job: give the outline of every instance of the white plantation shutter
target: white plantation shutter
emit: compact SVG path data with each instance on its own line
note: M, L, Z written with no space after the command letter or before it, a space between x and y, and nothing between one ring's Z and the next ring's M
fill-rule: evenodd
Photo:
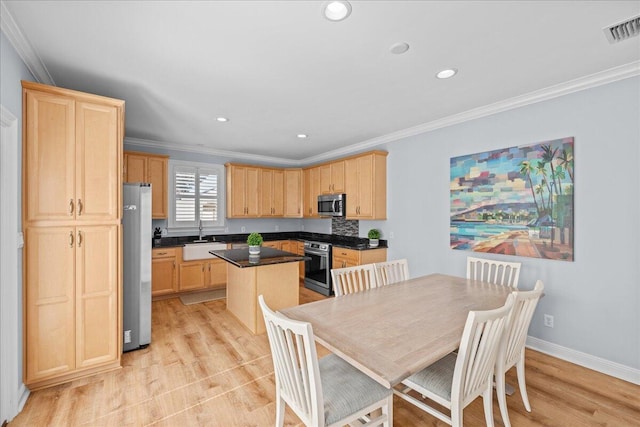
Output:
M224 227L224 220L223 201L224 197L223 182L224 167L220 165L213 165L176 161L170 161L170 172L172 180L172 209L169 224L169 228L192 228L197 227L201 220L204 227Z

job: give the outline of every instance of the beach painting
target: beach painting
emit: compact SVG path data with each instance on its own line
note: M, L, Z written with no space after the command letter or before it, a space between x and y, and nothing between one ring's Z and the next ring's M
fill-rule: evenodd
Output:
M450 245L452 249L568 261L574 261L574 137L560 139L450 158Z

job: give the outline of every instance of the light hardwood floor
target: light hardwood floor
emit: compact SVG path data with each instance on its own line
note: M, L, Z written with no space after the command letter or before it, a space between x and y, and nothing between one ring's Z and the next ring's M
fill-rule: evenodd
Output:
M266 335L253 336L225 311L225 300L185 306L176 298L153 302L152 344L146 349L123 354L123 369L34 392L30 396L23 411L11 422L9 426L147 426L273 426L275 418L273 367ZM518 391L507 399L512 426L640 426L640 387L528 349L526 371L529 396L533 410L530 414L524 409ZM394 422L396 426L443 426L447 425L395 397L394 402ZM484 418L481 399L477 398L464 412L465 426L484 426ZM300 288L300 302L304 303L322 298L319 294ZM285 425L301 425L299 419L287 408ZM494 397L494 414L496 426L503 426L497 403ZM507 381L516 386L515 368L507 374ZM327 350L319 349L320 356L327 354Z

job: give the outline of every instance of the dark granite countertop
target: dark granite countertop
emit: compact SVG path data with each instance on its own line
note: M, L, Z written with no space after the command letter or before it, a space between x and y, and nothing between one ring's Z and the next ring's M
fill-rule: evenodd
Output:
M257 267L267 265L293 262L304 261L306 257L288 252L266 247L262 247L259 255L250 255L248 248L239 249L217 250L208 251L212 254L240 268L251 267Z
M261 233L265 242L279 240L296 240L303 241L307 240L325 243L330 243L334 246L358 250L366 250L384 248L388 248L387 240L379 240L379 247L369 247L367 238L354 237L330 234L315 233L299 231L294 232L283 232ZM182 236L178 237L164 237L160 239L160 244L153 243L153 248L183 246L188 243L192 243L199 236ZM208 242L231 243L246 243L248 232L241 234L208 235L204 237Z

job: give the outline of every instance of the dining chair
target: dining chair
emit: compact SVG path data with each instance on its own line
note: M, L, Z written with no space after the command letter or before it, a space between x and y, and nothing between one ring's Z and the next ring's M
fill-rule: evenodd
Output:
M386 285L409 279L408 263L407 259L400 259L398 260L389 261L374 264L375 266L377 281L378 286L386 286Z
M273 311L267 306L261 294L258 298L264 318L274 365L276 388L276 426L284 426L285 404L289 406L306 426L341 426L363 419L371 426L380 425L387 427L392 425L393 415L393 391L381 385L333 353L318 360L316 350L312 324L294 320ZM368 415L377 410L379 415L372 420Z
M480 395L483 399L485 418L487 426L494 426L492 405L494 368L500 347L508 322L514 299L510 294L504 306L493 310L469 312L457 353L450 353L428 367L402 381L400 388L394 389L394 394L454 427L463 427L463 409ZM425 397L450 410L448 415L427 404Z
M337 297L377 287L377 283L375 267L373 263L352 267L348 267L337 269L332 269L331 272L333 287L336 298Z
M510 426L507 408L505 386L505 373L514 366L516 366L518 382L521 396L526 410L531 413L531 408L526 390L525 373L525 345L528 331L535 309L544 289L543 281L538 280L533 290L514 292L515 298L510 321L501 349L498 354L495 372L496 390L501 413L505 427Z
M467 257L467 279L479 280L499 285L509 286L517 290L521 264L518 262L508 262L491 260L473 257Z

